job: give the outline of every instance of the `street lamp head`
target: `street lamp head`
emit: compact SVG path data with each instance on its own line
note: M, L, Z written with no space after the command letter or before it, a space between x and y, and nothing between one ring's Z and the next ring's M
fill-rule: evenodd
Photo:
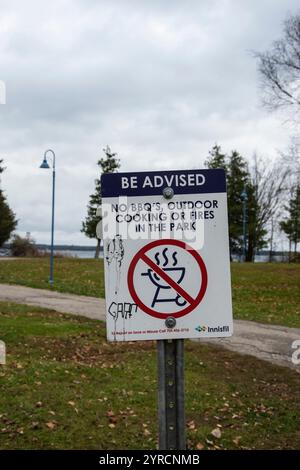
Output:
M45 169L49 169L50 167L45 157L44 158L42 164L41 163L40 168Z

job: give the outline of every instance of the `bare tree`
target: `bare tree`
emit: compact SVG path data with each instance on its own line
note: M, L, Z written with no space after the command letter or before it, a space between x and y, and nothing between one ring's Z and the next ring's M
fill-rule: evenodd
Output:
M287 151L281 153L282 161L282 165L287 166L290 170L290 176L291 182L290 187L294 186L300 179L300 136L292 136L290 145Z
M276 217L283 207L284 199L284 195L288 187L288 176L290 169L286 166L282 166L280 162L271 162L264 159L260 158L255 154L253 158L253 163L251 169L251 181L249 187L252 188L252 196L255 203L252 204L254 211L252 215L253 221L253 233L249 232L248 253L249 260L252 260L255 254L254 251L258 246L258 238L268 231L269 225ZM253 245L253 249L251 249L251 242ZM250 224L249 229L252 228Z
M258 60L258 66L263 92L263 102L269 109L274 110L281 108L285 108L291 111L294 120L298 121L300 114L300 13L298 14L289 16L284 23L283 32L283 37L273 43L269 51L255 54Z

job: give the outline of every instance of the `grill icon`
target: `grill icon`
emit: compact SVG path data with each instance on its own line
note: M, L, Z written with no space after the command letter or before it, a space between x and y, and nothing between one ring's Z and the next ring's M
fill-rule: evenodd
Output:
M152 309L157 303L168 302L173 302L179 306L184 306L187 302L177 292L174 298L172 294L173 289L169 284L150 268L148 268L147 271L141 274L143 276L148 276L150 280L156 288L152 302L151 307ZM161 252L157 252L154 257L157 265L161 267L162 270L172 277L172 278L177 284L181 284L181 283L184 278L186 271L185 267L178 267L177 253L176 251L170 256L168 256L168 247L166 247Z

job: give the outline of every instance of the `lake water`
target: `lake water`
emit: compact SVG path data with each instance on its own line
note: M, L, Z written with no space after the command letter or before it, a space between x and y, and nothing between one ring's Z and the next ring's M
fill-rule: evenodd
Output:
M68 251L61 251L61 253L66 255L75 257L83 259L89 259L94 258L95 252L95 250L88 251L82 250L72 250ZM255 262L269 262L269 255L261 254L255 256ZM278 262L287 261L282 254L275 254L271 257L273 262ZM102 252L101 250L99 258L103 258L103 250ZM236 258L235 256L234 261L239 261L237 256Z
M95 250L91 249L92 250L57 250L56 252L62 254L66 256L75 257L82 259L90 259L94 258ZM282 261L288 262L288 256L279 253L275 253L272 257L272 262L284 262ZM255 262L269 262L269 254L260 254L255 256ZM9 250L5 249L0 249L0 257L9 256ZM234 255L234 261L238 262L240 261L238 257ZM101 250L99 258L103 258L103 252Z
M68 251L66 250L62 250L57 252L60 253L66 256L75 257L83 259L89 259L94 258L95 254L95 250L90 250L92 251L86 250L72 250ZM99 257L102 258L103 258L103 251L101 251Z

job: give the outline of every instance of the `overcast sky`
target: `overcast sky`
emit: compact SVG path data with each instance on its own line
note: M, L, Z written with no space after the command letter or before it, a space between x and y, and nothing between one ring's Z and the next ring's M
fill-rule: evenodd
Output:
M51 206L51 172L39 169L44 149L53 148L57 156L56 243L93 244L80 231L89 195L94 189L94 180L97 175L96 163L107 143L120 155L122 170L201 168L212 146L218 142L226 152L236 149L249 159L254 152L273 158L288 145L290 131L279 116L270 114L261 107L256 62L251 51L267 49L273 40L281 36L282 24L288 13L299 12L299 0L52 0L48 2L34 0L0 1L0 79L6 83L7 92L6 105L0 105L0 157L5 159L7 169L2 179L2 186L7 192L7 197L19 220L18 232L23 235L29 230L38 242L49 242Z

